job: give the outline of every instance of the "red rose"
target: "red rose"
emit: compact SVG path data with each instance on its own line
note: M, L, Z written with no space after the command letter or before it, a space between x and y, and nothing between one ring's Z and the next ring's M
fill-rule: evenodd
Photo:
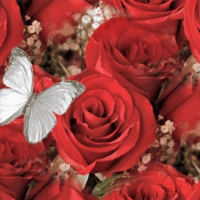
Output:
M173 34L176 36L179 47L183 45L185 37L183 29L182 23L180 23L180 19L183 19L184 15L184 9L185 1L187 0L164 0L166 1L160 0L153 0L149 1L143 0L103 0L104 2L114 6L119 12L122 16L125 16L130 18L133 20L146 20L151 23L155 25L166 33Z
M175 0L177 1L171 0L164 0L166 1L160 0L154 0L150 1L140 0L102 0L106 3L113 5L122 15L129 16L134 19L139 20L149 20L156 19L157 21L161 20L164 21L168 18L172 18L172 19L181 17L183 14L182 9L185 3L185 0Z
M4 187L0 185L0 195L1 199L12 200L16 200L11 196L15 194Z
M195 129L198 129L199 125L200 118L199 114L200 110L200 104L199 100L200 96L200 82L198 81L197 80L194 86L191 79L178 86L177 88L165 101L162 107L161 114L162 115L167 119L169 119L175 123L176 130L173 134L173 136L176 140L176 141L180 142L181 137L188 132L193 131L195 132Z
M91 70L87 70L82 73L72 78L81 82L85 85L86 91L78 98L73 102L68 110L58 121L57 125L53 131L52 134L57 144L58 151L62 158L81 174L101 172L107 174L128 169L134 166L143 152L144 152L155 139L156 123L152 109L152 106L146 98L132 89L128 90L123 87L118 81L110 77Z
M30 182L34 175L38 173L41 170L40 167L34 159L38 155L45 150L43 143L40 143L36 145L29 145L26 140L23 134L23 126L18 119L16 121L8 125L4 126L0 126L0 147L1 151L0 164L0 186L1 192L11 196L15 199L21 199L22 196L26 189L27 184Z
M77 12L80 12L80 10L89 5L85 0L75 0L77 1L71 0L42 0L44 1L38 0L33 0L31 3L30 7L27 14L31 17L32 20L36 20L40 22L41 22L42 30L40 34L42 40L46 42L49 35L53 31L64 28L63 27L67 20L69 22L72 15Z
M199 100L200 96L200 84L199 80L196 80L194 84L193 79L191 75L187 80L181 82L171 93L164 101L162 105L161 111L161 115L165 117L166 121L168 119L174 122L175 128L176 128L173 134L173 136L177 143L175 144L179 144L180 141L182 136L191 132L192 133L198 132L200 117L199 112L200 114L200 104ZM196 59L190 59L189 63L190 62L195 63Z
M145 200L143 199L160 200L179 200L188 199L191 193L194 189L194 183L192 179L182 174L175 169L171 166L160 163L149 164L145 172L141 173L137 172L133 174L133 178L127 185L123 186L120 190L112 192L103 198L102 200L113 200L118 199L123 200L130 199Z
M184 10L185 15L184 22L184 31L186 36L189 41L190 45L190 48L195 58L200 62L200 47L197 43L200 39L200 19L199 15L200 5L200 1L198 0L188 0L185 6L185 12Z
M172 56L178 49L178 47L174 35L165 34L155 27L145 22L136 22L123 18L119 18L115 19L111 19L93 33L86 48L86 62L87 68L94 68L103 73L112 76L125 86L130 88L130 82L142 90L145 95L151 99L154 97L161 84L166 78L178 65L173 63L168 60L162 63L162 59L166 59Z
M19 7L15 0L0 0L0 16L1 14L0 25L0 67L3 65L7 58L13 48L19 44L23 37L23 22L21 16Z
M189 196L188 200L193 200L200 199L200 191L199 193L200 189L200 182L198 182L194 187L194 189L191 193L190 198Z
M64 199L71 200L77 199L78 200L98 200L94 197L87 194L83 193L82 190L85 186L85 184L87 180L87 175L85 181L83 177L81 178L83 179L78 180L76 172L73 171L70 167L70 165L66 164L60 157L59 155L54 158L54 159L49 166L47 171L46 174L40 176L40 180L35 187L31 190L26 199L29 200L41 200L45 199L56 200Z
M86 194L83 194L79 191L78 191L69 185L70 184L65 183L61 185L58 179L55 179L47 184L32 200L42 200L46 199L53 200L59 200L63 199L70 200L91 200L97 200L97 198L91 196Z

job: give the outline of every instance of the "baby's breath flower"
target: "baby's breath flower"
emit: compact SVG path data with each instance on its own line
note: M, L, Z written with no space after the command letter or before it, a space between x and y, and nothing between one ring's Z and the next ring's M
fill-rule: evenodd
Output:
M35 31L38 35L39 33L42 29L41 25L40 27L40 22L39 22L36 20L35 19L32 23L32 25L35 29Z
M70 45L70 49L76 51L80 48L79 44L75 43L71 43Z
M173 153L173 149L172 148L168 148L167 151L168 154L172 154Z
M34 49L33 51L35 55L41 54L40 53L40 49Z
M142 159L142 163L147 164L151 159L151 153L146 154L145 157L144 155Z
M91 17L88 15L84 15L81 19L82 23L87 24L89 24L91 21Z
M138 173L139 172L145 171L147 167L144 165L142 164L141 163L137 169Z
M200 72L200 63L196 63L192 65L192 69L196 72Z
M25 20L27 21L31 19L30 16L26 15L25 16Z
M95 29L96 29L101 25L97 22L93 22L92 24L92 28Z
M163 133L167 133L169 130L167 126L166 125L162 125L160 128L161 132Z
M40 40L37 40L35 43L35 47L38 49L40 49L40 48L42 44Z
M167 142L167 138L166 137L162 137L161 139L160 137L160 143L162 146L166 144Z
M175 129L174 124L175 123L170 121L170 120L167 120L165 123L165 124L168 128L169 133L172 133Z
M30 46L34 44L34 40L33 37L29 37L27 40L27 45Z
M158 117L159 122L160 121L164 119L164 117L163 116L159 114Z
M176 143L172 140L171 139L168 143L168 147L173 148L175 144Z
M68 68L68 70L72 73L70 74L75 75L81 73L81 69L73 65L70 65Z
M31 25L27 27L29 33L35 33L35 31L36 31L34 26Z
M34 35L30 35L32 36L34 40L38 40L39 38L40 37L36 34L32 34Z
M65 44L64 42L62 46L61 44L61 49L64 50L69 50L70 46L69 44L65 42Z
M170 134L166 134L165 137L168 139L166 140L171 140L172 136Z

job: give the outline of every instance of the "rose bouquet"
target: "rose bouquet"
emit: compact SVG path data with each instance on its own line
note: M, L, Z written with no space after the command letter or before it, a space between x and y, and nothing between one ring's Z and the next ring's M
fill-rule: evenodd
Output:
M0 58L0 145L1 152L0 161L0 197L4 200L40 200L44 199L61 200L95 200L99 199L106 200L116 199L125 200L157 200L196 200L200 199L200 53L200 2L196 0L154 0L150 1L140 0L42 0L0 0L1 21ZM19 99L8 99L4 91L11 91L15 84L23 87L15 89L20 94L24 85L20 85L22 79L26 85L28 72L20 75L19 70L28 66L32 70L33 87L34 95L43 94L51 88L55 88L68 82L75 81L84 85L85 91L68 102L62 99L58 90L54 89L51 95L58 98L49 98L46 108L37 109L37 114L27 126L25 115L16 116L17 111L7 117L4 117L19 105ZM49 103L55 107L51 114L55 120L55 126L50 128L50 133L45 138L32 143L25 137L25 132L35 126L42 127L42 123L51 121L47 114ZM59 115L55 110L65 107L65 103L70 105L66 112ZM17 45L24 56L13 55L12 51ZM28 102L25 108L25 113L32 106L33 102ZM42 133L31 131L33 137Z

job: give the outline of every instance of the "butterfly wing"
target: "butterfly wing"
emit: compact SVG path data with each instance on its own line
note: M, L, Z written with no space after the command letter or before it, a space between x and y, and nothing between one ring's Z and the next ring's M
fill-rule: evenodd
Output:
M5 125L9 123L21 115L24 109L27 99L25 96L12 89L1 89L0 92L0 125Z
M5 85L21 94L26 96L28 98L32 95L33 89L33 76L32 65L27 54L24 51L17 47L16 47L12 50L11 55L11 63L8 69L5 73L3 78L3 82Z
M8 69L5 73L3 78L3 82L5 85L9 87L10 88L5 88L0 90L0 125L4 125L9 123L21 115L28 101L32 94L33 90L33 77L32 66L27 54L22 50L21 49L16 47L12 50L11 57L11 63Z
M67 82L63 82L56 84L50 88L47 89L38 95L33 103L25 114L25 118L24 133L27 139L30 143L36 143L40 141L47 136L48 133L52 130L55 125L57 120L54 114L55 113L60 115L64 114L72 102L75 98L82 94L85 88L82 84L76 81L69 81Z

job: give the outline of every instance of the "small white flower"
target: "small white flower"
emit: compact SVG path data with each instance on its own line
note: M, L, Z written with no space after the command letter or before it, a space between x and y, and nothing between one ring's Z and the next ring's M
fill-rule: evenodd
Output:
M37 34L33 34L32 36L34 40L38 40L39 38Z
M104 20L104 17L101 15L97 16L94 16L93 19L95 22L100 22Z
M41 54L40 53L40 49L34 49L34 51L33 51L35 55Z
M35 43L35 47L38 49L40 49L40 48L42 44L40 40L37 40Z
M77 34L77 37L83 39L83 40L87 39L87 34L85 30L82 30L81 32Z
M92 9L91 7L87 9L86 13L91 16L93 16L97 13L95 13L95 9Z
M151 160L151 153L150 153L146 154L146 155L142 157L142 161L145 165L146 164Z
M159 114L158 117L159 122L160 121L164 119L164 117L163 116Z
M75 75L81 73L81 69L73 65L70 65L68 68L68 70L72 73L70 74Z
M38 35L39 33L42 29L41 25L40 27L40 22L39 22L36 20L35 19L32 23L32 25L35 29L35 31Z
M175 122L172 122L169 120L168 119L165 123L165 124L168 128L168 132L171 133L175 130L174 123Z
M147 167L142 164L137 168L138 173L139 172L145 171Z
M30 16L26 15L25 16L25 20L27 21L31 19Z
M27 27L28 32L31 33L35 33L35 31L36 31L34 26L31 25Z
M92 22L92 27L93 29L97 29L100 25L98 22L94 22L93 24Z
M168 139L166 140L171 140L172 136L170 134L166 134L165 137Z
M168 148L167 150L167 154L173 154L174 152L172 148Z
M71 38L69 38L65 41L69 44L76 42Z
M171 139L168 143L168 147L173 148L175 144L176 143L172 140Z
M200 63L196 63L192 65L192 69L196 72L200 72Z
M67 43L63 43L63 44L60 50L62 49L63 50L67 50L65 51L69 50L70 45Z
M166 125L162 125L160 128L162 133L167 133L169 130L167 126Z
M160 143L162 146L166 144L167 142L167 138L166 137L162 137L161 139L160 137Z
M94 9L95 15L101 15L102 13L102 11L100 7L98 7Z
M61 163L59 166L59 169L63 172L69 172L70 170L70 165L65 163Z
M81 19L82 23L87 24L89 24L91 21L91 17L88 15L84 15Z
M27 40L27 45L30 46L34 44L34 40L33 37L29 37Z
M84 26L81 24L80 24L76 27L80 30L84 29Z
M80 48L79 44L75 43L71 43L70 45L70 49L74 51L76 51Z

